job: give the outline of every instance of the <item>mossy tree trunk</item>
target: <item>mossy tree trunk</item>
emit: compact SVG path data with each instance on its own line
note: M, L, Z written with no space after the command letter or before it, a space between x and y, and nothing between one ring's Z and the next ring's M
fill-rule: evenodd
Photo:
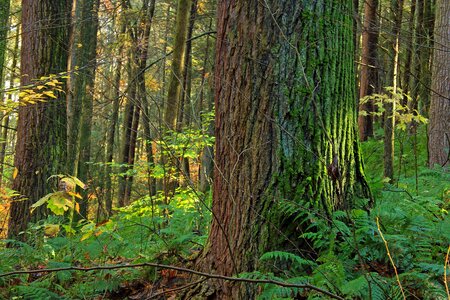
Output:
M290 205L298 206L300 214L306 205L324 215L330 215L334 210L354 207L354 195L369 196L369 191L364 177L358 142L356 91L354 81L353 0L290 1L284 0L262 2L255 0L243 1L223 0L218 3L218 17L215 72L216 138L216 165L214 182L213 217L207 248L198 262L198 269L229 276L258 269L258 258L265 252L275 250L291 251L303 256L304 244L298 237L301 233L300 225L293 221L295 216L283 213L283 207ZM210 282L210 299L255 299L256 290L254 286L233 285L222 282ZM191 296L199 291L193 290Z
M25 229L31 218L29 209L30 205L46 194L51 191L48 180L51 175L59 174L65 169L66 136L65 119L65 98L62 94L58 99L50 99L46 102L33 105L21 106L19 110L14 164L19 174L14 180L12 188L22 194L21 201L13 201L11 205L8 236L15 237ZM22 35L21 58L21 85L25 86L33 83L33 80L52 74L67 71L68 33L68 23L70 12L70 1L36 0L22 0ZM41 210L36 210L32 220L37 220L42 217Z
M161 132L164 136L165 131L175 131L177 128L177 117L180 106L181 98L181 90L183 86L184 61L188 28L189 22L189 18L191 7L191 0L178 0L176 23L174 34L173 54L172 56L171 71L167 95L167 100L165 104L164 115L164 122ZM173 177L172 167L177 167L178 165L177 158L170 154L164 153L161 157L161 163L166 169L166 175L164 176L162 185L166 203L168 203L170 196L174 193L176 186L176 182L170 177ZM169 149L163 145L163 150L168 151Z

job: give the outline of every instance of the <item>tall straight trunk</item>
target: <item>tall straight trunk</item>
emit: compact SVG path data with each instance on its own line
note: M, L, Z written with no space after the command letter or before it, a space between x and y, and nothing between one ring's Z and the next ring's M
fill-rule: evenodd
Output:
M91 156L91 136L93 111L94 91L96 68L97 32L98 28L98 18L99 0L83 0L82 7L81 20L85 23L80 40L82 45L80 53L80 63L84 69L80 71L80 75L76 79L77 82L76 87L78 89L77 94L81 103L81 112L79 128L79 134L77 138L79 153L77 153L78 158L77 175L79 179L86 183L89 183L89 164ZM84 191L83 198L80 204L80 215L87 218L88 214L88 194Z
M414 45L415 43L413 62L414 69L413 71L414 75L411 86L411 97L413 101L410 108L418 109L425 114L428 110L431 80L431 48L433 47L432 42L433 19L431 7L431 1L425 0L417 0L416 6L415 38Z
M303 214L305 205L329 216L334 210L354 207L353 195L368 196L367 184L363 174L357 136L357 122L352 15L352 0L324 0L311 2L307 0L248 1L220 0L218 6L218 17L215 74L216 136L216 168L213 197L213 218L207 246L198 264L199 269L216 274L233 275L258 270L258 259L264 252L277 250L291 251L298 255L305 255L305 246L299 237L303 230L295 220ZM253 285L231 284L211 280L203 283L200 289L193 289L187 298L207 290L208 299L255 299L257 291ZM285 206L299 207L295 212L286 213Z
M192 112L191 107L192 63L192 43L191 39L193 34L197 11L197 0L192 0L191 6L190 17L187 34L187 39L184 60L183 81L183 87L181 93L181 97L180 106L178 112L177 132L181 132L184 125L186 127L190 125ZM190 173L189 158L180 158L180 170L185 183L190 182Z
M384 177L393 180L394 176L395 132L395 119L396 101L385 103L384 128ZM400 35L402 18L403 4L403 0L391 0L391 14L393 22L392 29L392 34L393 38L391 42L390 56L392 59L392 68L389 72L389 80L393 85L393 94L396 95L398 88L398 68Z
M175 131L177 127L177 116L180 105L183 73L184 69L184 60L188 26L189 20L189 14L191 7L191 0L178 0L175 32L174 33L174 48L172 56L172 60L171 71L166 104L164 114L164 122L162 130L162 135L167 130ZM161 163L166 170L166 174L163 179L163 188L166 202L174 191L177 183L171 178L173 176L172 167L178 167L177 158L170 154L165 154L161 156ZM163 149L167 151L168 149Z
M115 140L116 129L118 120L119 113L120 87L120 83L122 75L122 64L124 45L121 43L118 50L118 57L115 61L115 70L114 79L111 98L112 98L112 109L109 126L108 127L106 151L105 156L106 156L105 177L105 204L107 212L110 217L112 214L112 209L113 205L112 196L112 184L111 177L112 169L111 165L113 161L114 148ZM120 34L123 35L126 31L126 26L125 21L121 26Z
M202 192L207 192L210 188L210 181L212 180L213 176L214 169L213 165L214 153L214 148L211 146L205 146L202 151L200 164L199 171L199 190ZM207 112L213 111L214 105L214 100L211 91L212 91L211 87L207 82L207 77L206 79L208 61L210 50L210 38L211 37L207 36L205 51L204 56L203 67L201 77L201 88L199 98L199 103L198 112L202 112L205 100L205 93L207 98L205 108ZM201 123L200 125L202 130L211 136L214 136L214 123L211 121L207 128L203 128L203 121L201 115L200 116ZM209 25L209 31L211 31L212 23L212 18ZM208 92L204 93L206 89Z
M130 148L132 144L132 133L134 112L136 108L132 102L131 97L129 97L125 106L124 112L124 116L122 132L122 138L121 155L119 161L120 165L121 163L120 172L121 174L119 178L118 202L118 206L122 207L128 204L126 197L127 193L127 185L128 177L127 173L130 168L129 162L130 160Z
M11 205L8 235L10 237L17 237L20 232L26 229L28 222L32 219L29 208L31 204L35 202L51 190L47 180L51 175L59 174L64 170L65 164L66 137L64 96L59 95L58 99L50 99L46 102L19 107L17 134L14 165L18 172L13 182L12 188L20 193L22 201L13 201ZM68 21L70 13L70 4L65 1L39 0L22 0L22 35L21 58L21 85L25 86L33 83L33 80L52 74L57 74L67 70L67 55L68 47L67 43ZM42 211L37 209L33 215L33 221L42 218Z
M129 28L129 34L133 43L132 48L133 53L129 59L129 74L128 93L127 97L131 108L127 117L126 122L127 126L131 126L131 128L125 128L125 136L128 140L123 142L122 157L121 163L126 165L123 169L130 173L134 166L138 130L141 112L145 113L143 118L145 134L150 136L149 112L145 88L144 73L148 51L148 41L155 4L155 1L144 1L142 7L138 24ZM133 178L132 174L125 174L120 178L119 185L119 205L126 205L130 203Z
M171 73L164 119L166 128L170 130L176 130L177 116L180 101L184 64L185 47L186 45L188 24L189 20L189 12L191 8L191 0L179 0L177 10L176 26L174 36L174 47L172 59Z
M9 21L10 5L10 0L0 0L0 96L3 94L2 91L4 87L3 82L4 84L4 75L5 63L7 44L8 25ZM0 99L3 99L3 97L0 97Z
M4 169L4 165L6 154L10 118L9 114L3 114L3 118L1 121L2 126L1 130L0 159L0 186L2 186L3 174ZM19 54L19 36L20 38L19 30L18 26L17 33L15 39L13 54L10 74L9 79L9 87L11 90L14 86L14 81L18 78L18 74L17 65Z
M128 171L132 171L134 167L136 151L138 128L139 126L141 110L140 110L139 106L135 106L133 114L133 121L131 130L130 143L128 158L128 167L129 165ZM123 202L127 205L130 204L131 200L132 182L133 184L134 176L131 174L126 175L125 186L124 198ZM119 193L119 197L121 196Z
M410 88L412 69L411 70L412 63L414 44L414 34L416 7L416 0L411 0L410 9L409 21L408 28L407 39L405 47L406 55L404 65L403 82L402 86L404 94L409 94ZM407 99L403 99L402 105L408 105Z
M82 10L81 8L83 0L68 0L72 2L70 22L69 41L69 52L67 68L68 72L66 102L66 113L67 123L66 127L67 133L67 164L65 173L70 175L77 176L79 146L78 142L79 128L81 113L81 103L79 94L82 92L77 88L80 84L81 80L77 80L78 68L83 67L81 64L80 59L82 59L81 52L78 47L81 43L81 30Z
M374 92L374 88L377 84L378 78L377 62L378 32L377 12L378 6L378 0L368 0L364 2L364 21L362 37L362 43L361 64L359 98L361 99L366 96L370 95ZM358 117L359 129L359 136L362 141L366 141L368 138L373 136L373 117L371 113L375 110L374 109L372 101L368 101L359 105L359 110L368 113L365 115L361 115Z
M450 87L449 83L450 73L450 13L450 5L449 1L443 0L437 0L436 5L436 17L434 31L434 52L432 72L431 101L429 113L428 138L428 143L429 157L428 161L430 168L437 164L444 166L450 166L450 160Z
M145 71L148 55L149 39L155 7L155 0L144 1L142 9L143 11L143 28L140 28L138 36L140 40L138 44L138 61L136 62L138 66L137 73L138 94L139 104L141 108L142 116L142 122L144 129L144 137L145 149L147 160L147 174L148 178L147 181L148 193L151 197L156 194L156 182L154 178L152 178L151 173L154 166L154 162L152 142L152 136L150 124L150 105L147 96L145 81Z

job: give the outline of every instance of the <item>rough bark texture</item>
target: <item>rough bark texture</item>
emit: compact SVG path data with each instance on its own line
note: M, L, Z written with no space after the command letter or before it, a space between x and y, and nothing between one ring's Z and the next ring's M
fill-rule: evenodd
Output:
M66 133L65 125L65 109L64 96L57 99L51 99L47 102L19 107L17 134L17 139L14 164L18 171L18 175L14 180L12 188L22 195L21 201L13 201L11 206L8 235L12 238L25 229L30 219L29 206L51 190L47 179L52 175L59 174L63 170L65 162ZM70 1L36 0L22 0L21 86L31 84L34 79L65 71L67 67L67 44L68 20L70 9ZM34 221L40 218L39 210L35 210Z
M357 139L357 123L352 15L352 0L291 1L223 0L218 3L217 41L215 74L216 128L216 169L214 181L213 218L208 244L198 265L200 269L214 273L229 275L255 270L258 266L258 259L265 251L278 250L290 251L304 256L302 242L297 238L300 234L299 224L293 221L295 216L304 212L304 206L308 205L324 215L331 213L334 209L353 207L352 197L356 192L365 197L369 193L363 174ZM255 299L255 286L233 285L222 282L211 282L208 291L192 291L210 299ZM295 214L282 213L287 204L299 208Z
M431 101L429 112L428 140L429 158L429 164L431 168L434 164L445 165L449 166L450 130L450 70L450 2L445 0L437 0L436 5L436 18L434 32L434 52L432 74L432 83L431 88L432 92Z
M369 0L364 2L364 21L362 37L361 69L360 76L360 81L359 98L361 99L366 96L370 95L374 92L377 81L378 70L377 69L377 55L378 33L377 11L378 7L378 0ZM373 136L373 117L370 113L374 111L373 103L370 101L359 105L359 110L367 112L367 115L360 115L358 119L359 127L359 135L361 140L364 141L369 137Z

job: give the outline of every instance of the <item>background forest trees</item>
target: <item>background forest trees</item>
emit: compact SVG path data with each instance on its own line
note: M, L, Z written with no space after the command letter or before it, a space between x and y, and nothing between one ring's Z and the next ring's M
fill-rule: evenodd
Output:
M450 239L449 201L450 85L448 80L450 67L449 0L252 1L210 0L70 0L64 1L0 0L0 94L1 98L0 193L0 249L0 297L46 298L151 297L177 286L175 278L185 285L185 298L200 297L264 299L324 296L371 299L413 298L440 299L448 295L446 255ZM25 275L10 277L2 274L20 269L140 263L149 261L186 267L225 276L293 283L295 287L191 278L164 270L152 273L137 269L83 273L67 271L37 276ZM188 285L198 279L202 284Z

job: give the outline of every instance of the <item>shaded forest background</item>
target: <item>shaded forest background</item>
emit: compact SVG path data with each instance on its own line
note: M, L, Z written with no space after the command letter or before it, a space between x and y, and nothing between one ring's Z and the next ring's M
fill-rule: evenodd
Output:
M118 0L16 1L0 0L0 196L0 299L164 299L172 297L230 299L449 299L450 203L450 127L450 3L445 0L425 0L301 1L289 7L288 1L240 1L182 0ZM274 129L270 124L284 112ZM279 137L281 148L270 145ZM284 89L280 97L273 90Z

